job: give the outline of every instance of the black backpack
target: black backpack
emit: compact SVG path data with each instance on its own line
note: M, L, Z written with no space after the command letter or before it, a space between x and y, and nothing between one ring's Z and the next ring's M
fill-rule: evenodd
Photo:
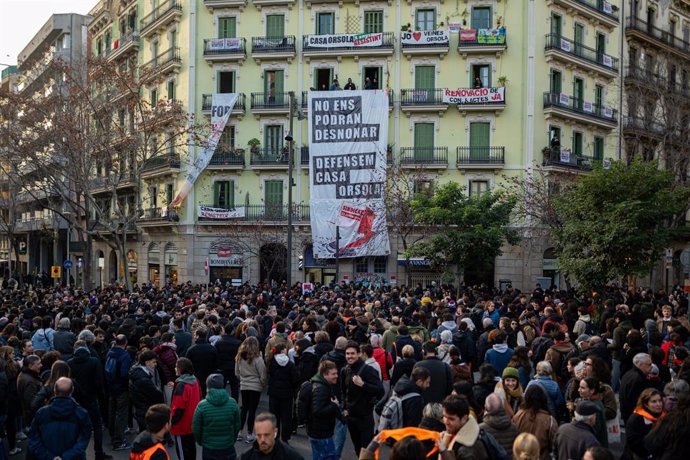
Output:
M484 429L480 429L479 435L479 439L484 447L487 453L489 459L494 460L510 460L511 456L508 455L505 450L496 440L491 434L487 432Z
M311 381L308 380L302 383L298 392L297 403L297 421L300 425L308 423L311 413L311 409L313 385Z

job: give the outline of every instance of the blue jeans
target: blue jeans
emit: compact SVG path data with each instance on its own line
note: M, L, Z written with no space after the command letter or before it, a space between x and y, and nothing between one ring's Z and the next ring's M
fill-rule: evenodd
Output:
M336 420L336 424L333 440L335 446L336 458L341 458L344 445L346 441L348 432L347 428L347 424L339 420Z
M312 460L337 460L341 457L336 451L336 446L333 437L321 439L311 438L310 436L310 440L312 452Z

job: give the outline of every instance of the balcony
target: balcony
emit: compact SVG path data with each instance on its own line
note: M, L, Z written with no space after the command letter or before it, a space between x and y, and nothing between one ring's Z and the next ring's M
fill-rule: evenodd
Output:
M129 55L138 51L140 44L140 39L139 32L135 30L131 30L126 34L113 42L113 48L107 56L108 61L116 60Z
M570 15L576 12L584 17L589 19L596 25L597 23L607 28L609 31L618 26L619 20L618 7L605 0L547 0L547 6L558 5L564 7Z
M180 170L180 158L176 155L158 155L160 156L155 156L146 160L141 170L141 175L142 179L147 179L160 176L169 175L176 175Z
M281 93L251 93L251 111L255 116L262 115L270 115L274 114L281 115L285 115L289 113L289 98L288 93L283 92Z
M231 113L231 115L236 115L243 116L245 112L246 104L246 95L243 93L239 93L235 104ZM206 115L211 115L212 103L212 94L202 94L202 112Z
M690 43L679 37L674 36L668 31L661 29L634 16L627 18L625 32L626 38L636 39L663 49L684 59L690 58Z
M173 225L179 221L179 217L175 209L170 208L166 207L152 207L144 210L144 214L139 221L139 224L144 227L150 226Z
M609 130L614 129L617 125L617 111L611 108L599 106L567 95L563 93L559 94L547 92L544 95L543 109L547 120L553 116L577 121L595 127Z
M251 165L254 170L261 170L287 169L288 163L288 156L287 147L281 147L279 148L260 148L258 152L251 152Z
M263 60L286 60L290 63L296 54L296 40L295 36L291 35L280 38L252 37L252 56L258 65Z
M660 141L673 132L673 129L666 129L664 124L651 117L640 117L627 115L623 121L623 134L627 137L632 137L650 139Z
M141 78L145 81L149 81L166 75L170 73L178 73L181 67L180 48L172 48L159 54L142 66L145 70Z
M457 155L456 164L458 169L500 169L504 166L505 160L505 147L501 146L484 147L472 146L459 146L457 149Z
M450 39L448 30L432 30L428 31L404 31L400 33L402 53L410 60L414 55L438 55L442 60L449 50Z
M236 170L243 169L245 164L244 155L244 149L238 149L230 148L226 149L219 146L214 153L206 169L217 170Z
M412 113L429 112L437 112L440 116L448 110L448 104L443 101L444 88L436 88L434 89L400 89L400 104L401 108L408 116Z
M543 161L542 165L548 170L573 171L591 171L594 163L603 161L602 160L587 156L572 153L570 149L546 147L542 149L543 157Z
M182 15L182 3L178 0L167 0L159 5L150 13L140 20L140 32L142 37L148 38L162 30L172 23L172 22L179 21Z
M476 112L493 111L498 116L506 108L506 88L502 86L500 87L472 88L449 88L444 90L443 100L450 104L456 104L459 111L464 115L470 112Z
M399 156L400 164L405 168L441 169L446 169L448 165L448 147L401 147Z
M205 6L212 12L216 9L231 8L238 8L242 11L247 4L247 0L203 0Z
M253 5L260 11L264 6L279 6L288 7L288 9L292 9L293 5L295 4L295 0L252 0Z
M572 68L576 66L586 70L591 74L600 76L610 80L618 76L618 67L619 63L618 59L610 56L597 50L555 34L547 34L545 38L545 53L546 61L550 62L555 59L564 63L567 67Z
M204 48L203 50L204 58L210 66L216 62L238 62L241 64L246 58L246 38L213 38L211 39L204 39Z
M343 56L353 56L357 62L359 57L380 56L392 56L394 49L394 35L391 31L381 33L359 34L308 35L303 36L303 56L308 59L314 57L336 57L340 62Z
M302 91L301 98L301 103L300 105L303 113L307 113L308 109L308 95L309 91ZM388 89L387 92L388 92L389 108L389 112L393 110L394 104L394 92L392 89ZM375 91L387 91L384 88L379 90L372 90Z
M458 51L465 59L469 55L474 55L495 54L498 58L507 48L507 42L506 29L503 27L496 29L464 29L459 31Z
M644 88L661 93L666 91L690 100L690 88L687 81L669 80L667 76L658 74L640 67L634 66L629 66L625 67L624 82L627 85L638 85L632 89L637 90Z
M280 222L287 221L289 206L285 205L272 205L261 204L257 205L251 205L237 206L227 210L229 215L233 215L233 217L224 217L217 218L213 217L198 217L199 221L208 224L215 222L221 223L230 221L235 222ZM292 209L292 220L295 222L306 222L310 220L310 208L309 204L293 204ZM219 209L218 207L211 205L200 205L204 207ZM234 217L238 215L242 217Z

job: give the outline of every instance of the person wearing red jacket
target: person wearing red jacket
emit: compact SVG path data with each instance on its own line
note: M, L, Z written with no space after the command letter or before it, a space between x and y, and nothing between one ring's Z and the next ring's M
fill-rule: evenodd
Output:
M170 433L173 437L177 454L179 460L196 460L196 444L192 428L193 415L201 398L201 391L200 386L194 374L194 368L191 360L184 358L179 358L176 365L175 370L178 377L174 383L170 410L171 414L170 427Z

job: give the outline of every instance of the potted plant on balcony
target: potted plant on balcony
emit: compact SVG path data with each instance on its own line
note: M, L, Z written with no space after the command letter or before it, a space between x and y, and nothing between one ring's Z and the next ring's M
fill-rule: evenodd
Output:
M508 82L508 78L505 76L501 76L498 78L498 82L500 86L505 87L507 82Z
M406 32L411 30L411 24L409 23L405 24L407 25L402 25L401 27L401 31Z
M259 154L260 152L260 142L257 138L253 138L248 141L248 145L250 148L250 152L253 154Z

